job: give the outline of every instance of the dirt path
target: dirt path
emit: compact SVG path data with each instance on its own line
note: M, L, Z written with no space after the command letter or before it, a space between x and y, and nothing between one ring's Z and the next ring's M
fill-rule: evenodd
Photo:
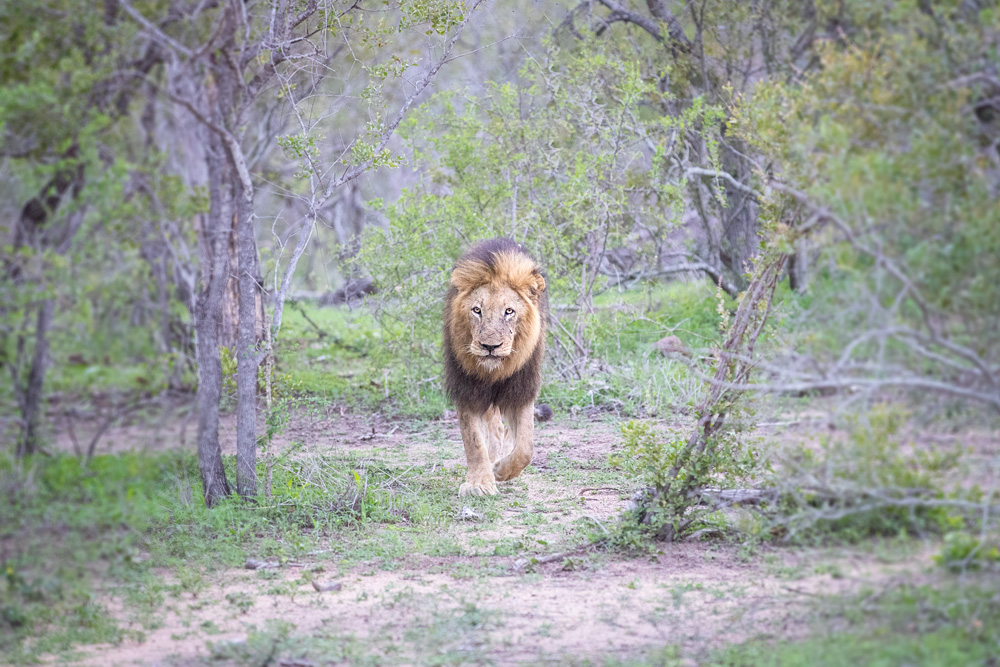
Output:
M869 556L798 553L779 557L776 565L740 562L730 551L703 544L678 544L651 558L625 560L586 556L570 561L537 566L530 572L514 571L512 559L498 559L496 575L459 576L461 559L413 558L392 572L358 568L336 578L342 589L318 594L297 569L287 569L264 581L257 572L228 573L225 585L216 583L193 597L181 597L166 605L161 627L145 632L142 640L91 648L82 665L187 664L200 659L227 658L238 664L253 664L275 639L288 633L303 638L300 656L294 650L278 657L290 665L318 654L336 657L350 664L376 658L389 664L451 663L536 664L540 662L631 657L650 649L677 646L694 656L709 648L763 634L784 637L802 636L808 629L808 610L816 596L836 594L912 578L931 564L927 553L894 563L879 563ZM245 613L228 600L253 600Z
M101 599L131 635L122 644L84 647L81 665L182 665L200 661L227 664L534 664L623 659L670 647L687 656L759 635L794 637L807 633L811 609L820 597L911 580L932 567L930 550L877 555L872 551L764 550L746 554L735 544L700 542L661 545L660 552L625 556L584 549L550 562L535 562L556 552L586 544L583 531L606 525L622 511L632 488L607 463L618 442L618 426L613 421L564 420L539 427L534 463L518 481L502 486L503 509L495 521L464 521L459 517L421 532L413 526L404 553L389 551L393 530L353 535L371 551L371 558L345 558L344 535L330 536L326 551L261 571L234 569L196 573L200 585L166 598L154 612L137 613L112 589ZM458 474L464 461L456 422L389 423L332 413L299 419L276 444L279 451L300 442L302 454L351 451L382 460L413 463ZM312 581L340 584L337 591L316 592ZM169 584L185 574L162 572Z

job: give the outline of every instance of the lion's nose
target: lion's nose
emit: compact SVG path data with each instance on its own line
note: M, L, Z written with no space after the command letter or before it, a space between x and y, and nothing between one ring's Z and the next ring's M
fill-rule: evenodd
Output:
M493 345L489 345L484 343L480 343L481 347L485 349L486 351L491 353L496 349L500 347L500 344Z

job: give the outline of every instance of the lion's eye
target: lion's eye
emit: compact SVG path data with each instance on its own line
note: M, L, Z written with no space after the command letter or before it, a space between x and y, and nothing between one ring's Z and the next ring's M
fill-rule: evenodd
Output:
M478 315L481 314L481 310L478 306L472 308L472 312L473 312Z
M505 314L509 316L510 315L514 314L514 310L511 308L507 308L505 312Z

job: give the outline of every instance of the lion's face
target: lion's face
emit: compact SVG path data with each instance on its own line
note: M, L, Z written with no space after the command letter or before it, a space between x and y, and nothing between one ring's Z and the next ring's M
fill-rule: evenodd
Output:
M485 285L475 290L464 299L462 305L469 320L471 339L467 348L469 355L476 357L478 365L488 371L495 371L501 368L505 359L512 355L517 331L532 305L523 300L513 289L503 286L496 287Z
M451 284L455 292L448 305L447 321L454 352L464 370L485 380L497 381L508 377L522 368L542 342L543 324L538 302L545 288L545 281L533 260L521 251L507 250L492 254L487 259L465 258L458 262L451 278Z

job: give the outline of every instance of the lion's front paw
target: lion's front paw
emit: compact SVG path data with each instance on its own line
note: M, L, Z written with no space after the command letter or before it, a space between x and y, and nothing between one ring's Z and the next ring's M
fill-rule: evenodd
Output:
M489 477L483 476L474 480L469 479L459 487L459 497L470 496L480 496L495 495L498 493L495 481L491 474Z
M521 473L530 463L531 459L531 455L518 455L515 451L496 462L493 466L493 472L495 480L500 481L508 481L518 477Z

